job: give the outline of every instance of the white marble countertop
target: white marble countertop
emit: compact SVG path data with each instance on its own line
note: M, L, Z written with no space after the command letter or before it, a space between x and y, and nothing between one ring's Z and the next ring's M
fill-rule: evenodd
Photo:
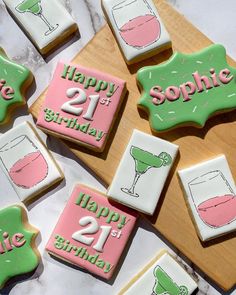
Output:
M161 248L169 248L174 253L179 254L166 240L145 221L139 221L132 241L126 251L119 271L113 282L107 283L95 277L88 273L66 265L50 257L44 250L45 245L64 207L74 183L82 182L104 191L104 187L62 143L55 138L49 137L40 132L47 145L60 164L66 176L66 180L53 190L48 193L28 207L30 222L40 229L41 234L37 241L42 258L40 265L32 276L12 284L3 289L0 294L33 295L42 294L49 295L54 294L61 295L65 294L76 295L115 295L126 282L130 280ZM0 0L0 44L11 58L29 67L33 72L36 78L36 87L29 97L28 104L31 105L42 91L48 84L58 59L71 60L80 49L84 47L105 22L103 16L100 5L100 1L94 0L61 0L78 23L81 36L78 34L68 43L44 60L7 12L2 0ZM234 41L236 33L236 23L235 18L236 4L234 0L223 1L217 0L168 0L172 4L213 41L224 45L231 56L236 60L236 45ZM199 284L199 294L236 294L236 290L225 293L201 278L205 275L199 273L193 264L185 259L178 258L188 271L195 277ZM0 207L18 202L17 196L2 174L0 172L0 180L1 194L9 197L0 199ZM1 129L1 133L25 120L33 121L26 109L15 112L13 123L6 127Z

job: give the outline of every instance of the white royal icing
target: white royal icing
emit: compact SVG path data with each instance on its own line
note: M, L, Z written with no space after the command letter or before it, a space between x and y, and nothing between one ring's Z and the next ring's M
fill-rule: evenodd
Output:
M153 51L159 51L164 47L170 45L170 38L168 33L166 30L164 25L161 20L157 10L152 0L102 0L103 7L115 34L116 37L125 57L127 62L130 63L135 59L139 58Z
M55 0L4 0L5 4L12 14L23 28L35 44L36 44L40 51L44 51L44 48L61 36L73 26L76 24L70 15L60 2Z
M5 133L0 138L0 166L16 192L20 200L23 201L34 195L39 193L62 178L62 174L55 162L43 144L39 141L38 135L33 131L28 122L24 122Z
M178 150L178 146L153 136L137 130L134 130L120 163L107 194L111 198L117 201L142 212L152 215L154 212L162 190L168 175L176 156Z
M187 201L192 213L195 222L198 229L200 238L205 241L232 231L236 229L236 207L235 184L225 156L223 155L205 162L203 162L189 168L178 171L186 196Z
M169 254L165 253L158 259L136 280L134 282L127 291L121 294L128 295L142 295L146 294L153 295L167 294L176 295L188 295L192 294L197 287L197 285L193 279L188 274Z

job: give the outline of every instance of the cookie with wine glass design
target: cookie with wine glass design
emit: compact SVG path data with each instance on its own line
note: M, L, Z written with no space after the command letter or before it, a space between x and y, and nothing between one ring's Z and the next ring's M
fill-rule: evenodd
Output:
M64 177L62 172L50 153L42 142L33 126L28 122L24 122L5 133L0 138L0 167L3 171L14 189L16 193L21 201L27 201L61 180Z
M25 67L16 63L8 58L2 48L0 48L0 124L4 124L8 122L10 118L11 111L15 108L21 106L25 104L24 94L28 87L32 84L33 80L33 76L31 72Z
M121 256L134 228L137 217L136 212L114 202L109 201L104 194L88 187L84 185L76 185L58 222L47 244L46 249L50 254L56 257L87 270L90 272L107 280L110 280L121 258Z
M197 288L197 284L192 278L184 269L168 252L163 250L140 272L120 291L118 295L162 295L166 294L177 295L191 295Z
M110 198L137 210L147 214L152 215L154 212L160 196L166 180L173 164L178 151L178 146L174 144L137 130L134 130L132 135L121 160L111 184L108 190L107 194Z
M58 137L72 141L87 148L102 152L108 139L111 130L118 115L121 104L126 93L126 82L120 79L94 69L83 67L83 66L59 62L55 71L54 75L47 92L45 101L38 117L37 126L44 131Z
M206 241L236 230L236 205L235 184L226 157L223 155L205 162L200 163L185 169L178 171L185 194L187 204L196 229L201 240Z
M171 45L171 41L168 33L152 0L102 0L102 6L104 13L113 32L125 59L128 65L142 60L152 56L170 47Z
M58 44L62 42L77 30L77 25L60 1L52 0L48 1L44 0L3 0L7 8L16 21L29 37L31 40L42 54L45 54L56 47Z
M24 208L20 206L14 205L13 206L7 207L0 210L0 224L1 228L0 233L0 263L1 267L0 276L0 289L2 289L8 280L16 276L26 274L31 272L35 270L39 263L40 256L35 244L35 239L38 233L38 231L30 225L27 218L27 214Z

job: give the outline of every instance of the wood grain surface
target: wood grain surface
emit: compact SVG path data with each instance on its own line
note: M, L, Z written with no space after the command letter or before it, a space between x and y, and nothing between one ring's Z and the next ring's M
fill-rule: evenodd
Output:
M180 146L180 154L163 190L156 212L151 218L147 217L154 226L176 247L191 260L212 280L225 290L232 288L236 283L236 234L234 233L202 244L197 236L195 229L188 213L176 171L183 168L216 156L223 153L227 157L234 177L236 180L236 162L235 158L236 142L236 111L225 114L222 114L210 119L202 130L192 127L184 127L157 135ZM128 92L105 150L102 154L92 152L72 143L66 142L69 148L102 179L105 183L110 184L117 167L134 128L151 133L147 116L137 109L137 102L140 96L135 77L137 70L143 66L158 64L168 59L172 53L171 49L145 61L128 67L124 61L109 27L106 25L84 49L74 58L73 62L79 64L101 70L121 78L127 81ZM163 0L154 0L164 23L171 36L173 49L185 53L192 53L212 44L210 40L200 32L183 17ZM45 91L38 99L31 108L32 116L37 117L45 98ZM236 66L236 64L232 59L228 58L229 65Z

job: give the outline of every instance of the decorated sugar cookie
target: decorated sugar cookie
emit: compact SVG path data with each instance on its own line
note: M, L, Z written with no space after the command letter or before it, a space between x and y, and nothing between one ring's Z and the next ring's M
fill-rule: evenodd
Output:
M0 138L0 166L17 194L21 201L26 201L31 198L40 193L62 179L63 175L59 167L49 152L41 141L38 135L30 123L24 122L5 133Z
M0 210L0 264L1 268L0 275L0 288L3 288L6 282L10 279L16 276L21 275L32 272L39 264L39 254L36 248L35 243L35 239L37 235L38 231L34 228L28 223L26 211L23 207L17 206L11 206Z
M76 185L70 198L56 226L45 249L51 254L62 259L87 270L96 275L109 280L114 272L117 266L126 244L131 234L135 224L136 218L136 214L130 210L126 208L111 202L101 193L83 185Z
M18 106L24 105L25 103L24 94L25 90L29 87L33 80L33 76L29 70L23 66L16 63L8 59L4 51L0 47L0 124L7 123L10 117L11 110Z
M224 155L218 157L208 161L197 164L194 166L178 171L184 190L186 196L186 200L191 212L192 217L200 238L204 241L223 235L232 231L236 230L236 197L235 184L226 159Z
M102 0L102 4L103 10L124 56L127 63L130 64L139 61L156 54L171 46L171 43L169 35L164 25L152 0Z
M149 113L149 117L150 125L153 131L163 131L183 125L195 125L202 128L209 117L219 112L230 111L236 107L236 70L227 64L225 48L220 45L212 45L199 52L187 55L178 52L173 55L170 60L160 65L145 67L139 70L137 75L137 79L142 91L142 95L137 105Z
M70 35L78 29L76 24L70 15L60 2L61 1L51 0L50 1L44 0L3 0L10 12L14 17L18 23L23 29L37 47L42 54L46 53L56 46Z
M123 98L126 91L126 83L122 80L96 70L87 68L81 66L59 62L48 90L44 105L38 117L37 126L46 132L51 133L56 136L64 138L98 151L102 151L104 148L115 119L117 115Z
M119 202L142 212L152 215L154 212L167 177L172 166L175 160L176 155L178 151L178 146L153 136L137 130L134 130L130 140L124 153L112 182L107 193L109 197Z
M138 274L122 289L119 295L180 295L189 295L193 293L197 288L197 284L191 277L179 264L176 260L169 255L166 251L163 251L155 258Z

